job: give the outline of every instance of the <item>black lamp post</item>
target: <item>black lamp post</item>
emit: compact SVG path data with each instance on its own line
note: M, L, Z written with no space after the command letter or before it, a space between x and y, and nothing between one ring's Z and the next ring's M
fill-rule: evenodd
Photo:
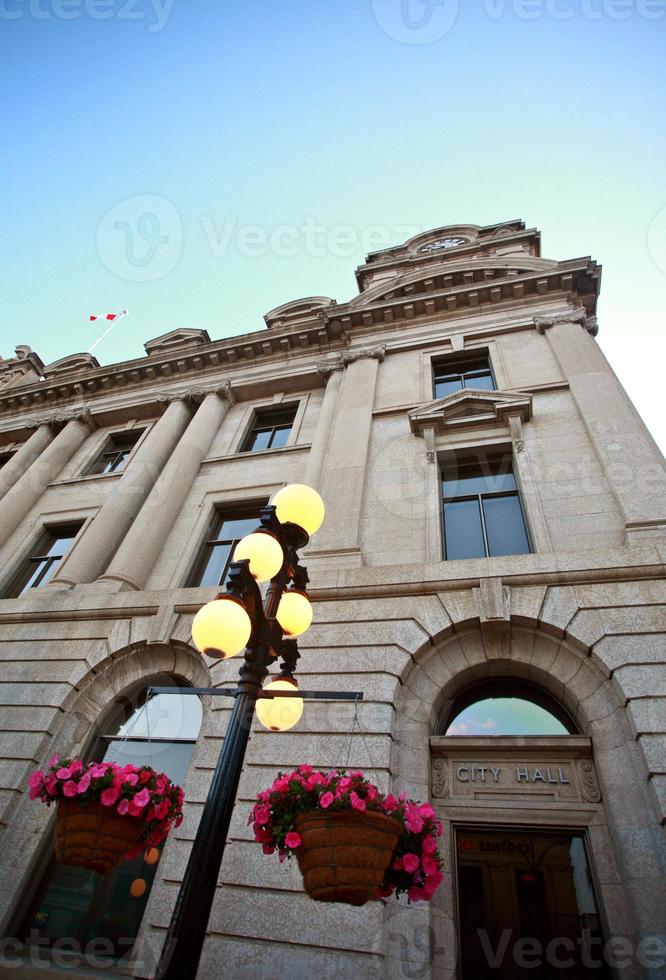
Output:
M237 688L181 688L178 693L219 695L234 697L234 706L173 913L157 972L157 980L195 980L224 852L252 722L258 700L269 699L317 698L329 700L361 700L361 692L299 692L293 675L299 655L296 639L284 637L286 621L290 620L294 632L303 632L295 621L305 615L305 629L309 623L305 590L308 579L306 569L299 563L297 551L309 542L308 532L291 520L281 522L277 515L280 506L267 506L261 511L259 529L244 540L249 558L231 563L226 590L199 612L203 626L197 631L196 618L192 635L201 651L218 657L232 655L228 651L240 643L246 648ZM282 550L282 562L277 573L272 576L263 600L255 578L265 548L276 554L275 541ZM261 688L270 666L281 658L279 679L285 682L278 691ZM296 599L296 617L280 604L289 586L302 598ZM283 727L276 723L275 730L286 729L296 723L301 714L297 710ZM245 612L249 618L249 639L244 644ZM226 625L238 635L224 639ZM173 688L155 689L151 693L174 692ZM283 488L288 490L312 490L295 486ZM272 541L262 540L261 535L268 535ZM294 507L285 507L288 517Z

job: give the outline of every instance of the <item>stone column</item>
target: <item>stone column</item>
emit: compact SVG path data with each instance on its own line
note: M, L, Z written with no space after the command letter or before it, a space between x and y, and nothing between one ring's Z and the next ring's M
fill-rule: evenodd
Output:
M149 433L134 458L85 532L74 544L61 573L55 575L48 587L54 587L60 584L73 585L92 582L105 571L115 551L127 532L168 460L191 418L191 411L185 398L173 398L165 412Z
M26 471L53 439L53 429L51 424L46 421L37 425L36 429L30 437L13 455L0 472L0 498L4 496Z
M183 505L229 406L232 402L229 382L224 387L213 392L194 393L205 397L178 444L106 571L97 581L105 583L121 583L121 587L139 590L143 589L168 535Z
M341 357L346 367L331 431L329 444L321 481L321 492L326 508L326 519L309 555L335 560L346 566L362 564L360 544L360 526L363 504L368 450L378 366L385 356L385 344L376 348L345 352Z
M84 413L76 417L70 418L66 425L0 501L0 545L5 543L41 497L49 483L55 479L69 460L84 442L94 427L90 413ZM53 421L60 421L57 417Z
M545 334L568 382L572 398L577 406L599 461L623 515L629 536L648 534L666 523L666 473L662 456L646 426L624 391L594 338L597 329L596 318L587 316L584 310L576 310L558 316L535 318L535 325L540 332Z
M303 483L317 490L320 488L323 467L329 443L333 420L335 415L344 367L342 360L338 360L318 365L317 370L327 379L323 401L318 417L316 429L307 462Z

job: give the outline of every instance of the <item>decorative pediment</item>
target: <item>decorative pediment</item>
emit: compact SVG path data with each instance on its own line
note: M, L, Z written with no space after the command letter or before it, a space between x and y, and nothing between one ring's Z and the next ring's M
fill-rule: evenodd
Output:
M433 429L437 432L450 432L457 429L493 425L507 425L510 418L515 418L526 423L532 416L532 396L528 393L478 390L467 388L450 395L427 403L409 413L410 427L416 435L423 436L425 429Z
M63 375L87 370L91 370L100 366L98 360L90 353L85 352L67 356L56 361L46 366L43 372L44 376L49 380Z
M18 345L15 349L16 357L6 359L0 356L0 389L7 389L27 384L31 384L40 380L43 369L43 363L38 355L27 345Z
M304 320L313 320L319 312L336 305L336 301L330 297L322 296L311 296L288 302L277 307L265 314L264 318L266 325L269 329L281 327Z
M206 330L189 328L179 328L146 342L143 347L148 355L167 353L205 345L210 343L210 338Z

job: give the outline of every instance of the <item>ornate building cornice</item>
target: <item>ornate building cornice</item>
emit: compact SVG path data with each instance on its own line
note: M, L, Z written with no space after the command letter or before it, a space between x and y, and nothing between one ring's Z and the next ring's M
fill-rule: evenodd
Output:
M551 316L538 316L534 318L534 324L537 330L540 334L544 334L546 330L558 324L571 323L577 323L584 327L592 336L596 336L598 332L598 323L596 315L589 315L586 309L581 307L570 312L561 313Z

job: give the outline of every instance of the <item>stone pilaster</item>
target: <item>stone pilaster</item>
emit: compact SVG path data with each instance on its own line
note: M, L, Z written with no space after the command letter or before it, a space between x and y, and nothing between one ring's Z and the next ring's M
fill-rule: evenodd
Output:
M629 399L592 336L596 327L595 318L576 318L575 313L568 319L564 316L537 320L537 327L544 331L567 380L573 398L613 493L624 516L628 536L648 534L666 526L666 475L661 454L640 416Z
M186 397L171 400L164 414L156 424L84 534L79 537L68 557L61 574L56 575L49 587L92 582L105 571L109 562L142 506L191 418L191 412Z
M13 455L0 472L0 498L4 496L34 462L53 439L53 428L47 421L38 425L28 440Z
M321 483L323 466L329 443L333 421L337 406L344 366L340 357L337 359L317 365L318 372L326 378L326 386L322 406L318 416L317 425L307 462L304 480L305 484L319 490Z
M229 383L214 391L199 389L189 394L196 400L202 398L200 406L174 450L105 573L98 581L111 585L120 583L121 588L142 590L164 545L166 536L173 525L189 492L232 400Z
M385 344L375 348L346 351L341 356L345 369L336 414L331 428L326 467L321 480L321 492L326 508L326 520L316 539L315 548L308 554L314 558L324 558L346 564L362 564L360 541L360 525L364 499L364 488L378 366L385 356Z
M55 424L65 421L65 426L53 440L35 460L0 501L0 545L5 543L41 497L48 485L58 476L62 469L84 442L94 427L90 412L84 412L76 416L55 415L45 420L45 423Z

